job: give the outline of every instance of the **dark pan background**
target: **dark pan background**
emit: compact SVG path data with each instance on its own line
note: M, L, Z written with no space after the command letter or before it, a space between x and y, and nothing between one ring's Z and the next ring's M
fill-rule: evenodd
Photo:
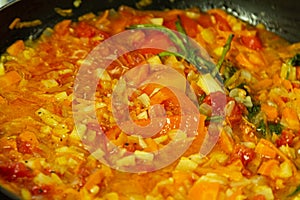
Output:
M136 0L82 0L82 4L77 9L73 5L73 0L17 0L16 2L8 4L0 9L0 54L5 52L6 48L17 39L27 39L30 35L34 38L38 37L46 27L52 26L64 18L57 14L54 10L56 7L64 9L73 8L73 15L69 18L76 20L81 15L91 11L96 13L102 10L113 8L117 8L121 5L127 5L136 8ZM160 10L168 8L182 8L199 7L204 11L211 8L221 8L239 18L252 24L262 23L266 25L267 29L280 35L291 42L300 42L300 0L152 0L153 3L140 9ZM8 28L10 24L17 16L23 21L29 21L39 19L42 21L42 25L36 27L10 30ZM9 195L11 200L16 198L0 187L0 200L9 199L4 194Z

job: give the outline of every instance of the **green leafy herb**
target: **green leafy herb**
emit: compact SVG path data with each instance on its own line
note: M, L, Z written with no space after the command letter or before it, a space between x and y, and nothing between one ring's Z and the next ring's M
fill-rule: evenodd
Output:
M292 66L300 66L300 53L297 53L296 55L289 60L287 64L288 64Z
M165 51L163 52L162 52L158 54L160 57L170 56L174 55L173 56L179 57L184 59L185 57L182 55L178 53L166 51Z
M300 191L300 185L298 185L294 192L293 192L289 195L287 196L291 197L297 195Z
M245 85L246 86L248 85L246 83L242 83L236 86L238 87L235 88L245 89Z
M255 104L251 107L247 107L248 113L248 117L251 121L261 110L261 106L259 104Z
M274 133L278 135L279 134L281 134L283 126L279 123L275 123L269 122L268 125L270 132L270 133Z
M267 132L267 127L264 121L262 120L261 120L258 125L256 129L256 130L262 134L262 136L266 136Z
M180 34L178 35L173 31L165 27L160 25L150 24L145 24L133 25L128 28L131 29L145 29L161 31L163 33L169 36L169 37L179 48L179 52L174 53L168 52L164 52L160 53L160 56L175 55L186 59L187 58L190 60L187 60L193 63L199 71L203 71L203 66L207 67L211 72L215 67L215 65L211 62L204 59L201 56L197 56L197 51L195 51L195 48L191 48L189 43L185 34L184 35L185 31L181 24L181 22L176 22L177 29L179 29L182 35L180 37Z
M131 29L145 29L154 30L158 30L164 33L169 36L169 37L175 44L179 46L183 53L186 53L187 51L186 47L184 43L180 37L176 35L173 31L161 25L149 24L140 24L136 25L133 25L128 28ZM186 57L186 55L183 55L183 57Z
M223 49L221 57L217 63L216 66L215 70L212 72L212 76L215 77L215 76L219 71L224 61L227 54L230 49L232 40L233 40L234 35L232 34L230 34L224 46L223 45Z
M201 96L200 94L199 101L199 105L202 104L206 96L206 94L202 94Z
M175 23L175 24L177 31L185 35L187 35L186 32L186 31L182 25L180 16L178 16L178 19Z
M237 68L233 66L233 65L230 61L226 60L223 63L221 72L223 76L225 83L226 81L227 80L235 74L236 71L237 73Z

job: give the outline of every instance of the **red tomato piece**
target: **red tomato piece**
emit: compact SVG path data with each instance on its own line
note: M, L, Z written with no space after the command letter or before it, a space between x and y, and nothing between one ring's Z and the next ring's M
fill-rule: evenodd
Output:
M71 23L71 20L64 20L59 23L55 25L54 29L57 34L61 35L65 35L69 32L69 28Z
M241 160L244 166L248 166L246 165L253 160L255 156L255 154L254 150L247 147L246 146L237 144L235 147L233 154L233 156Z
M186 32L188 36L193 37L195 37L196 36L198 31L196 30L198 30L197 25L198 27L198 23L194 20L190 18L185 15L181 15L180 17L182 24L182 25Z
M254 50L258 50L262 49L262 43L259 37L257 36L242 36L241 41L243 45L249 48Z
M90 38L96 35L97 30L96 29L96 28L84 22L79 22L75 29L75 32L76 36L81 37L86 37Z
M242 120L242 116L245 111L246 111L246 107L243 104L239 103L236 102L236 103L232 111L230 116L228 117L228 121L229 120L231 124L239 124Z
M211 15L205 14L200 14L202 15L198 18L198 22L203 28L207 28L212 26L213 24L211 20Z
M279 139L277 140L276 141L277 146L279 147L285 145L283 146L287 145L291 146L293 142L293 140L295 136L292 132L285 130L283 130L281 135Z
M19 163L13 163L6 165L4 165L0 166L0 175L4 177L8 180L10 181L15 179L27 177L28 178L32 177L32 171L25 166L25 164L21 163L17 162Z
M142 49L146 48L147 49L152 49L151 52L154 53L165 51L165 49L167 49L174 45L168 37L168 36L162 33L153 33L155 34L147 35L145 39L138 44L138 48L139 47Z
M48 194L52 191L53 191L52 187L49 185L44 185L42 186L34 186L32 189L32 194L35 195L39 195L43 194L44 195Z
M213 15L215 18L218 28L223 31L231 31L231 28L226 19L225 19L221 16L218 14L214 13Z
M198 24L196 20L190 18L183 14L179 16L183 27L185 30L188 36L193 37L195 37L197 34L197 26ZM178 31L176 26L176 22L179 20L177 15L176 17L168 20L165 20L163 24L166 27L173 30Z
M143 55L149 54L156 55L164 51L160 49L148 48L142 48L144 49L139 49L135 51L135 52L139 53Z
M176 27L175 21L176 22L178 20L177 17L174 17L174 18L166 20L164 20L163 25L164 26L172 30L177 30Z
M100 36L104 38L105 39L109 37L108 33L105 32L100 30L93 26L85 22L79 22L77 26L75 28L75 35L78 37L82 37L91 38L95 36Z

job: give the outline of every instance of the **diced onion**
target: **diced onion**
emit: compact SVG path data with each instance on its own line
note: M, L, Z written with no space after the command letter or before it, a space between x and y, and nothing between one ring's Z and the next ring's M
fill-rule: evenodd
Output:
M61 92L55 95L55 99L59 101L61 101L67 99L68 97L67 93L64 91L65 92Z
M110 193L106 194L105 194L103 198L105 199L103 200L119 200L119 195L117 193L113 192Z
M198 164L192 160L188 159L190 158L182 157L176 167L176 170L180 171L184 171L186 172L195 170L197 168Z
M150 65L159 65L162 64L162 63L159 56L152 56L154 57L150 57L147 61ZM150 66L152 67L154 66Z
M157 25L162 25L164 20L163 18L153 18L149 20L152 22L150 23Z
M150 105L150 97L146 94L144 93L138 97L136 98L141 101L141 102L145 107L149 107Z
M168 140L168 135L163 135L159 137L152 139L158 144L160 144Z
M90 155L96 159L101 159L105 154L105 152L101 149L99 148Z
M136 164L135 159L135 155L129 155L131 156L127 156L120 159L116 161L116 165L119 167L128 166L132 166Z
M134 152L134 154L138 160L139 159L146 161L152 162L154 158L154 155L151 153L137 150Z
M59 86L58 82L57 81L53 79L48 79L50 80L41 80L41 83L48 89L53 88Z
M207 95L213 92L219 92L217 91L223 92L223 89L221 87L211 75L211 74L207 73L209 74L206 74L199 76L199 80L197 81L197 85L202 88Z
M1 61L0 64L0 76L3 76L5 74L5 70L4 65Z
M172 129L174 130L170 130L168 133L169 136L172 140L177 141L181 141L187 138L187 137L186 133L181 130L177 129Z

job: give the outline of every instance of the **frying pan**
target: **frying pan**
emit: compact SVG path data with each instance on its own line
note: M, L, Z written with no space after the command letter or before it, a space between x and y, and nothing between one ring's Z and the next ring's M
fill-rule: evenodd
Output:
M30 35L34 39L38 37L46 27L52 26L61 20L66 18L59 15L53 10L57 7L64 9L72 8L73 12L72 16L66 17L71 19L76 20L79 16L89 12L97 13L99 11L112 8L117 8L122 5L125 5L137 8L137 0L82 0L81 4L77 9L73 5L73 0L18 0L5 6L0 9L0 54L4 52L8 46L18 39L27 39ZM291 42L300 42L300 0L152 0L152 4L142 7L138 9L153 10L160 10L168 8L183 8L198 7L205 11L212 8L221 8L235 16L254 25L258 23L262 23L266 25L267 29L276 33ZM17 16L23 21L31 21L37 19L41 20L42 24L36 27L10 30L9 25ZM0 187L0 199L18 199L4 189Z

